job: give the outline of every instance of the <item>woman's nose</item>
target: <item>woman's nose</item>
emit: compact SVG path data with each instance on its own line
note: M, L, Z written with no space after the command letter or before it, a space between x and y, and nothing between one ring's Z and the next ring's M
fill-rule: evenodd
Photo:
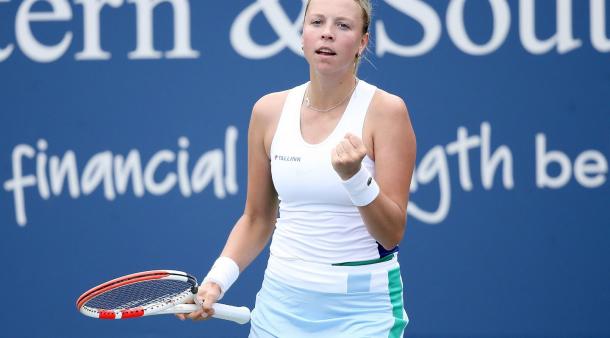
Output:
M334 40L334 35L329 27L325 27L322 33L321 38L324 40Z

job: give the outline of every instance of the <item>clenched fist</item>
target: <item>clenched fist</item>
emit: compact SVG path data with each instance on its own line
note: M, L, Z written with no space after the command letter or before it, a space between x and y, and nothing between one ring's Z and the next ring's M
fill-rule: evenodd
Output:
M347 133L339 144L332 149L331 154L331 163L334 169L344 182L350 178L360 170L362 160L366 155L366 148L360 138L350 133Z

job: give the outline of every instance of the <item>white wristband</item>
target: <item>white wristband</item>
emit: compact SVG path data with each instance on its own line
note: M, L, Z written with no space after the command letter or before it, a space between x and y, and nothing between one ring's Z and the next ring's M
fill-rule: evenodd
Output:
M371 174L364 166L361 166L360 170L350 178L342 182L349 195L351 200L355 206L365 206L371 203L380 193L380 188Z
M221 293L218 299L220 300L228 290L231 286L237 279L239 275L239 267L235 261L228 257L222 256L217 259L210 270L206 276L203 280L202 284L209 282L213 282L219 285Z

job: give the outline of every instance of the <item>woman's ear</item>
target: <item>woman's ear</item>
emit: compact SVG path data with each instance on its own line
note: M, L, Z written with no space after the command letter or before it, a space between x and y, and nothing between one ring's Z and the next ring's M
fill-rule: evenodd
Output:
M358 53L359 57L360 56L363 54L367 47L369 40L369 33L367 32L362 36L361 41L360 47Z

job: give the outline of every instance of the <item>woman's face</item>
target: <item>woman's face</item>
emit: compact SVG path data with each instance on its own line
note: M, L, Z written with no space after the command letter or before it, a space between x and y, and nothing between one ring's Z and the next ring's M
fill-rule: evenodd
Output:
M352 0L311 0L305 17L302 37L304 54L311 67L321 73L335 73L345 71L353 71L355 64L356 55L362 53L368 41L368 34L362 35L363 25L362 9L356 1Z

